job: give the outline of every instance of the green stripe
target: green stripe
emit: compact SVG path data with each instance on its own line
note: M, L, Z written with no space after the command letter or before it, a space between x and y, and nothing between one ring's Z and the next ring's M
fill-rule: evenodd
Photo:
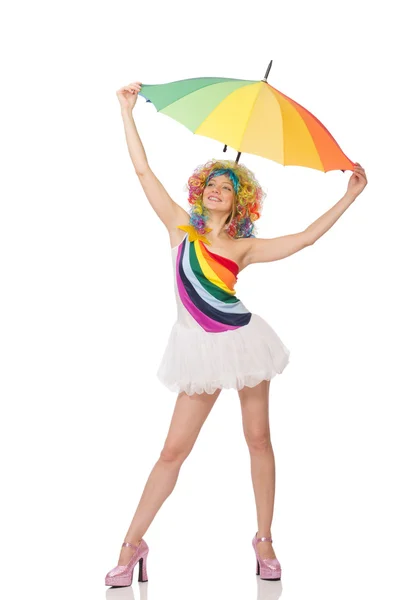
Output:
M255 82L246 82L242 80L227 78L207 77L205 78L193 78L162 84L158 84L150 85L142 84L140 95L150 100L154 105L158 111L163 110L166 106L199 89L219 83L230 82L238 82L241 84Z
M242 80L236 80L232 81L220 82L192 92L169 105L160 111L163 113L176 120L185 126L194 133L211 112L229 95L237 89L248 85L257 84L257 82L246 81Z
M190 251L189 256L191 267L194 273L201 284L212 296L226 303L234 303L239 302L239 299L234 296L223 290L213 283L207 279L202 270L197 257L193 241L190 244Z

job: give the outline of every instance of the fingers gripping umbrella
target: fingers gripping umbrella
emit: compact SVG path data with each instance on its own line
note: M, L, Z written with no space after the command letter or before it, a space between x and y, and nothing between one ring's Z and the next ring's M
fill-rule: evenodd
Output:
M261 156L284 165L293 165L309 167L322 171L354 169L354 163L344 154L331 134L315 116L302 106L269 84L267 80L273 61L270 61L264 80L259 81L212 77L185 79L164 84L150 85L142 84L140 95L153 104L158 111L174 119L187 127L193 133L217 140L224 144L224 152L229 145L238 151L236 164L242 152Z

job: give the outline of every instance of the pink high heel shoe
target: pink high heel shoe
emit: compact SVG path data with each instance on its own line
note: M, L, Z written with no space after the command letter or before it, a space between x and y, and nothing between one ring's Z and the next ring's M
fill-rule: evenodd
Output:
M122 566L120 565L112 569L105 577L105 585L119 587L123 587L130 586L132 583L134 568L139 560L139 571L138 582L148 582L147 571L147 567L146 565L149 548L146 542L142 538L137 547L129 542L123 542L122 546L131 547L136 549L127 565Z
M257 564L256 575L260 575L260 578L266 580L281 580L281 566L277 558L260 558L257 547L257 543L261 541L267 541L271 542L273 541L271 537L265 537L257 538L257 532L252 540L252 544L255 551Z

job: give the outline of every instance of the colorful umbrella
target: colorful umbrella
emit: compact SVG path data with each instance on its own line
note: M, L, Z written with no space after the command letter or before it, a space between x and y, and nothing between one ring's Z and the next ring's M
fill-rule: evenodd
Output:
M273 60L269 64L264 80L258 81L213 77L187 79L164 84L150 85L142 84L140 95L153 104L157 110L181 123L194 133L220 141L225 144L224 152L229 145L238 151L236 164L242 152L259 155L285 165L293 165L309 167L325 172L338 169L345 170L354 170L354 164L343 152L328 130L312 113L268 83L267 79Z

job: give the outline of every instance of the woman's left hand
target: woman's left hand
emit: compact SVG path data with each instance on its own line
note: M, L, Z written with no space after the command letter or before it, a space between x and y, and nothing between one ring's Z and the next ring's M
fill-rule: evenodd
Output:
M347 189L347 193L355 199L363 190L367 184L367 179L365 171L363 167L359 163L355 163L355 165L353 173L349 180Z

